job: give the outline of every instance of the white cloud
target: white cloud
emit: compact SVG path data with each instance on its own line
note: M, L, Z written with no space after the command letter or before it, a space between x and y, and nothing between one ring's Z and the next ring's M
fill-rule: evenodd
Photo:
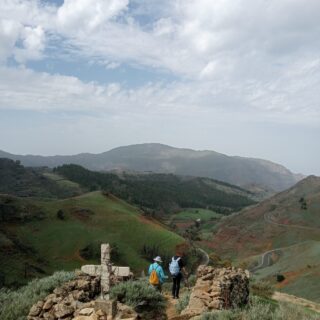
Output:
M65 0L62 6L57 10L57 24L59 29L68 34L73 34L93 32L97 28L102 26L110 19L115 17L128 7L129 0L94 0L96 1L88 0Z
M26 26L21 32L21 36L20 37L23 45L22 48L16 48L14 52L15 58L18 62L24 62L27 60L37 60L42 58L42 54L45 48L45 34L43 28L40 26L34 27L30 27Z
M119 84L101 85L83 82L76 78L53 74L37 73L24 68L18 69L2 68L0 107L7 108L86 110L110 110L114 113L129 110L133 112L195 112L236 112L251 113L259 117L263 115L283 121L314 122L319 114L319 60L320 44L317 40L320 33L320 1L309 0L307 5L301 0L197 0L166 0L162 1L110 0L67 0L59 7L36 0L0 0L0 63L13 56L21 64L27 61L46 57L46 48L54 46L56 50L69 52L70 58L81 56L86 58L92 63L98 63L108 69L116 68L120 65L130 64L146 67L156 72L160 69L173 73L181 81L166 85L154 83L135 89L123 88ZM62 38L61 42L50 40Z
M20 31L22 27L22 25L12 20L10 20L4 19L0 21L0 63L6 60L12 53L14 49L16 42L18 39Z

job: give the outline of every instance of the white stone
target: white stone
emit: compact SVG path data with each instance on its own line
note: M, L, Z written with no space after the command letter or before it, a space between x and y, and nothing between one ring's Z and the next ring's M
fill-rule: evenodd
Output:
M82 315L89 316L94 312L94 308L85 308L81 310L80 309L79 315Z
M85 265L81 267L81 270L82 272L91 276L100 276L101 274L101 265Z
M85 265L81 267L81 270L82 272L91 276L100 276L101 274L101 265ZM112 266L112 274L113 274L118 277L130 277L131 274L130 267L124 266Z

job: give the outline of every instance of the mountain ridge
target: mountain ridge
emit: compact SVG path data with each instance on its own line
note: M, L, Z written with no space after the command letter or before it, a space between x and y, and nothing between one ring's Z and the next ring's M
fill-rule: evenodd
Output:
M263 189L274 191L279 191L284 190L293 185L303 177L302 175L293 173L283 166L268 160L247 157L233 156L229 156L215 151L205 150L196 150L184 148L177 148L163 144L155 143L145 143L118 147L98 154L88 153L82 153L74 155L61 156L15 155L0 150L0 157L4 157L19 161L26 166L43 166L54 167L71 163L80 165L90 170L103 171L109 171L113 170L162 173L169 173L212 178L250 189L251 186L258 186Z

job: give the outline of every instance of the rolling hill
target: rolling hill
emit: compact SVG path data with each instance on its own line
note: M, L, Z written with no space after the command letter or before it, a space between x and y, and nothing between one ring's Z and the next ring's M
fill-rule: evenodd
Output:
M150 258L146 249L155 250L162 256L168 256L174 253L176 246L184 243L184 239L169 230L154 220L145 218L138 209L111 195L106 196L100 192L93 192L63 200L49 199L21 198L5 195L0 195L0 209L8 208L1 222L0 233L0 278L5 285L16 285L26 282L32 277L50 274L56 270L72 270L84 264L99 264L100 254L99 244L103 242L109 242L115 247L113 261L119 264L130 265L135 272L140 272L146 268ZM19 216L15 213L23 210L24 214Z
M51 168L65 164L77 164L91 170L100 171L108 171L112 170L163 173L170 173L188 176L206 177L226 182L246 188L265 191L281 191L290 187L303 177L303 176L294 174L284 167L278 164L265 160L233 156L229 156L213 151L197 151L189 149L182 149L154 143L121 147L99 154L93 154L85 153L69 156L50 156L14 155L0 150L0 157L3 157L21 161L24 166L47 166Z
M253 204L254 194L251 193L239 187L218 181L206 178L202 178L178 176L170 174L129 174L125 173L118 175L112 173L94 172L77 165L66 165L55 168L54 172L90 190L101 189L129 202L139 206L146 212L164 215L174 212L182 208L194 207L205 208L209 208L225 214L239 210L244 207Z
M282 282L277 284L278 288L286 292L314 300L319 302L320 282L319 283L320 258L320 177L309 176L291 188L272 197L255 206L249 207L222 220L218 225L211 239L207 240L204 244L219 255L241 263L253 270L257 277L275 281L276 274L282 274L286 279Z
M83 190L76 184L66 180L61 177L53 175L38 168L26 168L17 161L9 160L11 159L0 158L0 193L9 194L24 197L37 197L58 198L69 197L82 194Z

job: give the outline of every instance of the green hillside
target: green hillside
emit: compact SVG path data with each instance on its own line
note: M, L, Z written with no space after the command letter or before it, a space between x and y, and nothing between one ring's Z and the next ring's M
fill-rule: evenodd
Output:
M106 196L99 192L92 192L78 197L62 200L48 200L22 199L5 196L0 196L1 202L20 207L22 201L25 208L30 208L23 224L16 219L12 221L8 218L1 224L0 247L1 273L6 285L23 282L36 275L49 274L56 270L71 270L84 264L90 264L99 263L99 243L106 242L117 245L113 256L116 263L130 266L134 271L139 272L146 269L148 261L143 255L143 248L148 247L158 247L159 254L166 255L171 255L177 245L183 243L184 239L166 229L155 221L145 218L138 209L112 196ZM41 211L41 215L36 213ZM61 210L59 215L56 213Z
M307 241L282 250L278 254L274 256L274 263L268 267L261 269L256 272L256 277L259 279L266 279L273 283L278 291L284 291L290 294L298 295L308 299L320 302L319 289L319 284L317 280L320 276L319 265L320 267L320 241ZM281 275L285 278L282 282L277 282L275 275Z
M279 285L282 291L319 301L320 284L319 279L320 260L319 259L320 237L320 177L310 176L291 188L255 206L245 209L239 213L220 220L209 240L203 244L221 257L233 260L254 270L257 277L270 280L275 278L278 273L284 274L286 280ZM262 257L264 253L266 254L263 265L261 267Z
M147 212L154 214L158 213L163 214L175 212L182 208L208 208L221 213L227 214L231 212L239 210L246 206L256 203L251 198L253 194L241 188L225 183L206 178L183 177L170 174L128 174L124 173L120 175L90 171L78 165L65 165L55 169L54 172L88 189L101 189L111 193L125 200L142 208Z
M34 197L57 198L65 198L81 194L83 192L79 186L75 183L67 182L63 178L51 173L46 173L46 168L27 168L21 165L19 161L15 161L4 158L0 158L0 193L10 194L22 197Z

